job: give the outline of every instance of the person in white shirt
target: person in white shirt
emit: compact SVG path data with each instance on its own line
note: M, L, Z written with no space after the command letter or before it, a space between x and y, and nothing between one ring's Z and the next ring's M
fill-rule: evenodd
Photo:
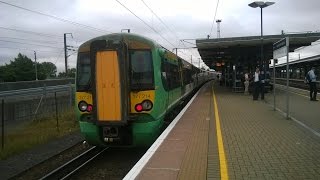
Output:
M265 84L265 74L263 70L260 72L259 78L260 82L260 86L261 100L264 100Z
M315 72L315 67L312 67L310 71L309 70L308 74L310 78L309 86L310 90L310 100L313 101L319 101L316 99L317 93L316 80L316 76L314 70Z
M259 77L260 73L259 68L256 68L256 70L253 77L254 84L253 87L253 100L258 100L260 89L260 81Z
M244 83L245 89L244 94L248 94L249 80L249 74L246 72L244 76L245 82Z

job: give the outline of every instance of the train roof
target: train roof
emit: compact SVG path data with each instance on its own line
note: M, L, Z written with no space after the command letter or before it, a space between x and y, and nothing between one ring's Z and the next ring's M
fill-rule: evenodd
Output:
M131 33L112 33L114 34L109 34L97 37L89 40L85 42L81 45L80 46L78 51L81 52L86 52L90 50L90 45L93 41L100 40L112 40L117 41L124 40L128 45L130 50L131 49L145 49L158 48L162 48L166 50L169 53L175 56L177 56L176 55L159 44L155 41L151 39L137 34ZM178 56L176 57L179 58L183 60L183 64L187 65L186 66L186 67L191 68L192 65L193 67L198 69L197 67L191 64L182 58Z
M289 65L301 63L306 63L316 61L320 62L320 55L314 55L316 56L312 56L305 58L293 61L291 61L290 60ZM286 62L281 63L277 64L276 63L275 67L279 67L286 66ZM273 67L273 65L269 66L272 67Z
M150 49L155 47L159 47L160 45L154 41L148 38L137 34L131 33L112 33L114 34L109 34L97 37L89 40L83 43L79 48L79 52L85 52L90 50L90 45L93 41L100 40L108 40L119 41L124 40L128 45L130 49Z

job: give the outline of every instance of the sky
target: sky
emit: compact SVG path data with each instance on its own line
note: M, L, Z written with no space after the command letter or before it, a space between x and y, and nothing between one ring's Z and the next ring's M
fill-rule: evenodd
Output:
M212 38L217 38L217 25L214 20L221 19L220 29L221 37L232 37L260 35L260 9L247 6L253 0L218 0L192 0L75 0L50 0L0 0L0 65L8 63L16 57L19 52L34 60L34 50L36 53L38 62L50 61L58 67L58 72L64 71L63 33L73 33L67 35L67 45L72 46L73 51L68 51L68 67L73 68L76 64L76 48L84 42L98 36L113 33L118 33L125 29L129 29L133 33L139 34L153 39L168 49L179 48L178 55L191 63L191 56L194 63L200 56L195 48L195 39L206 38L208 34ZM280 34L282 30L286 33L303 32L320 32L319 14L320 0L276 0L274 5L263 9L263 31L264 35ZM303 48L290 55L290 60L320 54L320 42L315 42L312 46ZM39 13L51 16L40 15ZM27 10L39 12L35 13Z

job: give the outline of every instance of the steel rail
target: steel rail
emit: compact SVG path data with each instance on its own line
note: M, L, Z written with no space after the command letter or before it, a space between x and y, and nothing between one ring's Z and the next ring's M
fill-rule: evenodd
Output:
M94 146L66 163L54 170L42 177L40 180L51 179L66 179L68 178L84 166L93 160L102 153L106 150L109 148L107 148L101 149L95 146ZM65 172L63 172L67 170L70 169L69 171Z

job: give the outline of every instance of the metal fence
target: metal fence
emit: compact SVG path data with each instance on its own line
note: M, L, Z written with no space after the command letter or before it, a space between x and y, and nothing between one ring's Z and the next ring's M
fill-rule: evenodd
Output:
M19 123L24 121L33 120L38 117L49 116L47 115L55 114L55 107L57 104L57 110L60 112L71 107L73 104L74 95L73 90L74 89L72 83L67 85L51 86L47 87L23 89L22 90L6 91L0 92L0 97L4 111L0 111L1 117L4 113L4 121L8 124L13 126Z
M24 89L8 91L4 91L0 92L0 110L2 137L7 133L14 130L27 123L33 121L38 121L45 118L54 118L73 107L74 97L74 85L70 83L66 85L50 86L46 86L35 88ZM2 141L2 148L3 146L3 139Z

